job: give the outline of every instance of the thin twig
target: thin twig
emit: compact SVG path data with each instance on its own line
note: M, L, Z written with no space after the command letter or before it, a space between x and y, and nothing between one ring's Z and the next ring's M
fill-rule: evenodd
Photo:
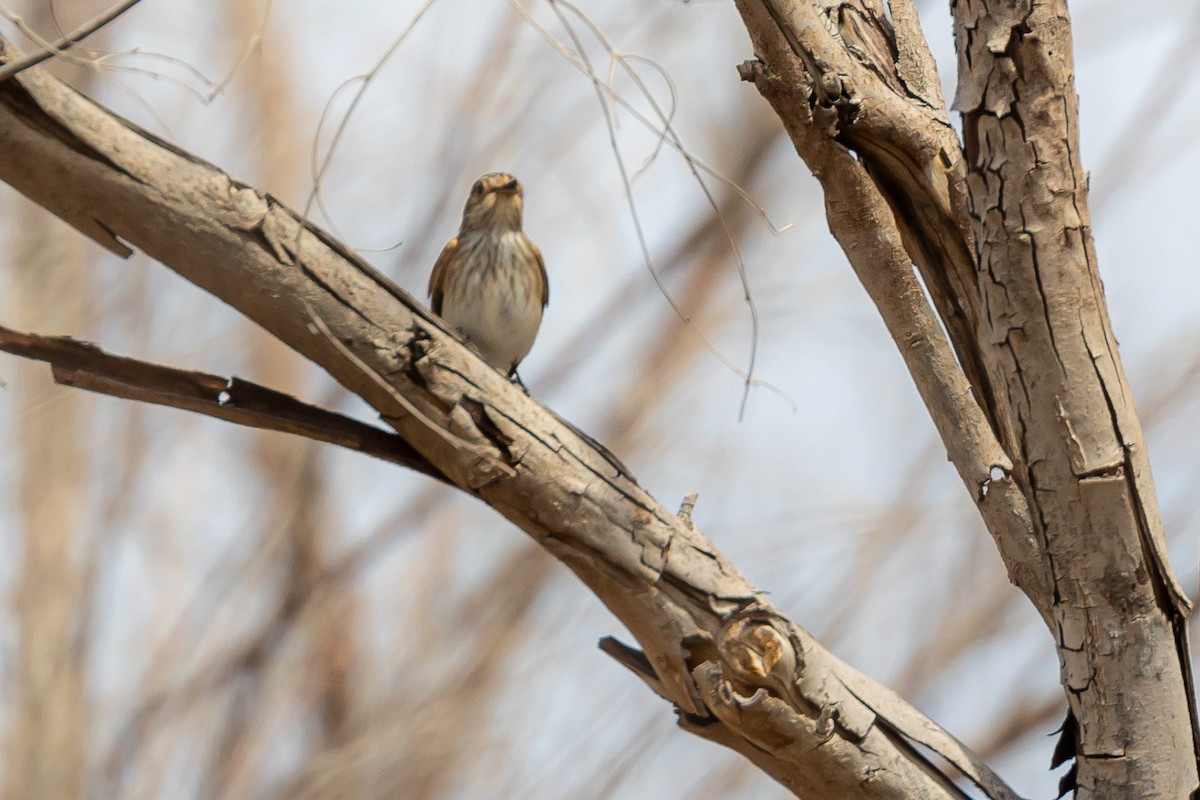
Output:
M762 205L757 202L745 189L691 152L681 150L675 142L664 136L664 131L647 117L634 105L616 92L615 88L601 80L574 52L535 19L530 12L517 0L508 0L509 4L527 24L542 36L552 48L572 66L591 79L599 83L607 94L633 119L639 123L659 141L667 144L701 171L734 191L749 207L753 209L769 230L775 235L782 234L795 226L790 222L781 226L773 222Z
M140 0L124 0L65 36L52 43L44 43L40 51L22 57L0 68L0 83L63 52L108 24L142 1ZM16 24L19 19L6 10L3 14Z
M742 419L749 389L753 382L753 370L756 356L758 325L758 316L752 301L750 303L754 341L752 346L748 371L743 371L719 350L682 309L664 282L651 253L634 196L631 177L617 141L616 124L612 101L608 94L615 94L615 88L601 80L594 69L578 34L563 13L558 0L549 0L549 5L574 44L577 56L592 83L602 108L612 150L624 188L628 207L645 264L661 293L677 316L699 339L710 352L729 369L743 379L745 387L738 418ZM689 158L686 150L649 90L632 69L626 67L645 97L655 110L663 125L662 131L685 157ZM598 29L583 17L585 22L608 48L611 57L620 62L618 52L598 33ZM715 200L706 184L700 179L701 188L715 208ZM568 3L562 3L578 15L578 9ZM692 164L693 175L699 180L699 174Z
M264 33L272 11L273 0L264 0L262 11L258 28L248 41L239 60L232 66L227 74L217 85L208 96L206 102L210 102L220 95L233 80L256 49L261 46Z
M433 4L434 0L426 0L410 20L408 24L369 71L346 80L334 92L322 112L311 154L311 165L313 185L304 207L303 217L308 217L315 201L333 231L337 233L336 224L326 208L321 191L321 183L353 114L370 84L400 47ZM337 93L356 82L361 83L334 133L324 157L318 162L320 133ZM297 237L303 235L302 228Z
M170 367L106 353L95 345L65 337L55 337L24 333L0 325L0 350L51 364L56 383L117 397L190 411L249 427L293 434L316 441L333 444L400 465L447 483L447 478L397 434L309 404L291 396L245 380Z
M619 51L599 26L578 7L568 0L552 0L553 5L561 4L569 9L591 29L594 35L604 46L613 60L621 65L654 110L662 127L662 137L656 147L656 152L667 139L671 140L682 155L694 179L701 189L710 207L719 220L735 261L746 304L751 318L751 345L743 381L744 389L740 405L738 419L743 419L750 389L754 382L754 374L757 357L760 322L757 306L752 296L746 266L736 239L711 189L705 181L673 123L675 92L672 84L672 110L665 113L638 73L629 63L629 57ZM658 68L665 78L666 73L652 61L642 59Z

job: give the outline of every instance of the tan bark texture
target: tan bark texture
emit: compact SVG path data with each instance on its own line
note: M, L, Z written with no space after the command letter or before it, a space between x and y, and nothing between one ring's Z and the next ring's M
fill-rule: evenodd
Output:
M954 2L960 72L956 109L963 115L972 239L978 258L982 314L980 336L997 394L1001 436L1020 464L1021 482L1032 506L1055 594L1049 615L1060 655L1063 685L1079 726L1079 797L1185 797L1197 787L1194 713L1185 617L1190 605L1171 570L1142 431L1117 350L1098 271L1087 206L1087 178L1079 158L1078 103L1072 73L1072 44L1066 2Z
M742 67L780 116L796 147L825 190L830 227L884 318L1015 583L1035 604L1057 644L1067 698L1078 723L1078 739L1066 742L1077 758L1078 797L1183 798L1197 790L1195 714L1185 625L1190 603L1171 571L1141 429L1120 362L1103 295L1088 221L1086 177L1079 160L1070 30L1065 2L954 2L960 70L956 108L963 116L965 142L960 143L949 123L932 62L910 1L894 0L888 15L879 1L738 0L758 58ZM911 270L914 263L929 290L932 311ZM932 315L941 316L948 342Z
M912 0L742 0L736 0L756 56L740 70L769 103L824 192L829 225L895 341L949 455L1013 580L1031 601L1054 638L1071 715L1063 745L1077 761L1069 783L1085 798L1181 798L1197 796L1198 735L1185 625L1190 603L1171 570L1143 436L1109 322L1090 231L1086 175L1080 162L1069 20L1065 0L953 0L962 137L955 131ZM403 446L362 430L291 400L201 374L180 383L167 370L105 356L74 343L0 330L0 348L45 358L76 385L371 450L474 494L511 520L577 575L634 634L640 651L607 639L601 647L676 707L682 728L738 751L797 795L824 798L963 798L962 775L991 799L1017 796L977 758L893 693L842 663L770 603L691 522L691 499L674 515L647 493L608 451L482 363L434 316L350 251L275 199L124 121L35 68L0 84L0 178L119 255L138 248L230 305L368 402L399 435ZM341 654L354 652L329 619L313 619L313 647L336 656L325 668L331 742L344 741L352 698ZM302 589L323 568L312 530L297 528L295 586ZM241 785L236 762L231 767L220 788ZM49 541L40 560L49 562L62 547ZM527 590L512 600L514 608L533 601Z
M718 552L685 512L676 516L647 494L609 453L484 363L444 328L438 319L326 234L300 219L282 204L111 114L36 69L0 86L0 177L118 254L134 245L245 314L363 398L451 483L491 504L574 572L638 638L642 652L609 642L604 647L676 707L684 728L739 751L793 792L808 797L885 798L966 798L952 780L963 774L991 799L1017 796L955 739L889 691L836 659L799 626L787 619ZM924 757L916 744L943 756L953 769Z

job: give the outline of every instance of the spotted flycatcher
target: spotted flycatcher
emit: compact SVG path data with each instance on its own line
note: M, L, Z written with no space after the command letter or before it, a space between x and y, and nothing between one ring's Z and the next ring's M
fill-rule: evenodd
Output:
M523 190L517 179L507 173L488 173L475 182L466 203L459 234L445 245L433 268L429 286L433 310L468 339L488 363L511 377L533 345L549 295L547 276L540 251L522 231Z

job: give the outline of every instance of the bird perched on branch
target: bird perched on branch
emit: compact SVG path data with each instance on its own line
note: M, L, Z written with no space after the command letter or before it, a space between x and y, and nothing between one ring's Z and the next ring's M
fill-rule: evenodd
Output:
M506 173L486 173L474 183L465 206L459 235L448 242L434 265L429 285L433 311L463 334L488 363L511 377L516 375L516 368L532 347L549 297L548 281L541 253L522 230L523 190L516 178Z

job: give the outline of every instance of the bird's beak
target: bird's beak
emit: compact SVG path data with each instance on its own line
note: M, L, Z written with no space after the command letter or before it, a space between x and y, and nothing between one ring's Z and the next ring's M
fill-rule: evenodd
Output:
M519 188L519 184L518 180L514 178L508 182L498 187L498 191L508 194L515 194Z

